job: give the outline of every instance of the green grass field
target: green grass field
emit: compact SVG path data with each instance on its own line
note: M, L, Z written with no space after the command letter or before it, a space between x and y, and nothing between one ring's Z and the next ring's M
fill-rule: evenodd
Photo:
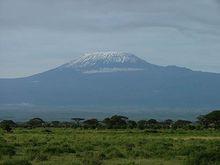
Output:
M46 129L42 128L34 129L29 129L17 128L11 133L6 133L1 130L0 133L0 164L8 165L45 164L56 165L83 164L88 165L92 164L97 165L102 164L111 165L116 164L159 165L198 164L216 164L216 165L220 163L220 131L214 130L187 131L185 130L160 130L154 133L150 131L144 130L88 130L57 128Z

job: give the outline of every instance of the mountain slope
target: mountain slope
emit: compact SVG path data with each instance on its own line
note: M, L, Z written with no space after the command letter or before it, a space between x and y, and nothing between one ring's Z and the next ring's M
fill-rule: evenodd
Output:
M151 64L129 53L107 52L99 52L85 55L59 67L52 70L25 78L15 79L0 79L0 104L11 104L28 103L36 105L60 105L67 106L71 105L88 106L135 106L158 107L197 107L212 108L220 106L220 74L198 72L187 69L174 66L163 67Z

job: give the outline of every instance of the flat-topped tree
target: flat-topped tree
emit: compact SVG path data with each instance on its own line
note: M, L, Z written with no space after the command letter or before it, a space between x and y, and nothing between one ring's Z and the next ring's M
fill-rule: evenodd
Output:
M43 126L45 122L40 118L32 118L34 119L30 119L27 123L29 126L34 127L39 127Z
M108 128L125 128L127 124L128 117L124 116L116 115L112 116L111 118L107 118L103 120L103 122L106 126Z
M72 122L73 120L77 126L80 126L80 122L86 119L82 118L71 118Z
M98 127L99 125L99 121L97 119L93 118L94 119L89 119L84 121L83 124L84 128L93 128L93 129Z

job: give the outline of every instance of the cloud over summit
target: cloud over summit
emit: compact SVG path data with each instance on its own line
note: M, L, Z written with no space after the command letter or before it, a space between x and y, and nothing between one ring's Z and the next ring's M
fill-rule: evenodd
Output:
M0 0L0 77L14 77L28 75L48 69L67 61L85 52L95 51L118 50L131 52L138 55L151 62L163 65L174 64L189 67L193 69L220 72L220 57L217 56L220 51L220 5L218 0L150 0L139 0L135 1L129 0L92 0L94 1L84 0L80 1L68 0L61 1L57 0L40 0L36 1L32 0ZM44 61L48 61L46 65Z

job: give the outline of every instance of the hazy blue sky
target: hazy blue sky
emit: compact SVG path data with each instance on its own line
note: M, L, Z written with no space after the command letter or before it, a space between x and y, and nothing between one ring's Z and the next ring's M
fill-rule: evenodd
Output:
M199 70L216 72L220 72L220 0L0 0L0 77L16 77L25 76L44 71L64 63L86 52L101 51L109 50L130 52L152 63L162 65L175 65L188 67L195 70Z

